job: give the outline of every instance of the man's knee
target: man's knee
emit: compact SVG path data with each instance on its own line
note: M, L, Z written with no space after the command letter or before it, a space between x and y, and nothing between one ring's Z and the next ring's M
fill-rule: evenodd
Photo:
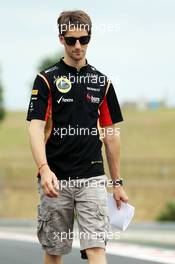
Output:
M62 256L60 255L61 256L56 255L52 255L48 254L45 250L45 264L61 264L62 262Z
M99 255L97 256L101 255L105 255L103 254L105 253L104 248L96 247L92 247L94 248L90 248L86 249L86 253L88 257Z

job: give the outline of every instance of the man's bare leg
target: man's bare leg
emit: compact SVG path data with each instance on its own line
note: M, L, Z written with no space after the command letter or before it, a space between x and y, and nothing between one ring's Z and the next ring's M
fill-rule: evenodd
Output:
M86 249L86 253L88 257L88 264L107 264L106 256L105 251L103 248L95 247L94 248L90 248Z
M62 264L63 263L62 260L62 256L50 255L46 252L45 251L44 260L44 264Z

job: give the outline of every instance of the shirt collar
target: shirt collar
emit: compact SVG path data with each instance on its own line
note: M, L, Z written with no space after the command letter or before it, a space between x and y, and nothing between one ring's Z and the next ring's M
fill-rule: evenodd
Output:
M64 59L64 57L60 59L60 64L65 68L70 71L76 71L77 73L77 68L72 66L65 63L63 59ZM80 68L78 72L80 72L82 70L86 70L87 69L89 65L87 60L86 59L86 64Z

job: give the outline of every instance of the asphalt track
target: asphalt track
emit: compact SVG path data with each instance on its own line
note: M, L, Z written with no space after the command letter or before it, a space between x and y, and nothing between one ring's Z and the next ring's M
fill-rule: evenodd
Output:
M120 240L109 240L106 250L107 254L108 264L153 264L175 264L175 224L173 223L160 224L154 223L145 223L139 224L137 223L129 228L126 232L121 232ZM0 219L0 264L36 264L43 264L43 252L36 236L36 222L27 220L25 221L10 221L7 219ZM64 260L64 264L81 263L87 263L87 260L82 260L80 257L79 246L79 239L74 239L73 248L71 253L63 258ZM75 234L78 228L75 225Z
M0 264L43 264L43 252L39 244L26 241L6 240L2 239L1 241L0 239ZM154 263L158 264L158 262L146 261L143 260L126 257L116 256L109 254L107 254L108 264L152 264ZM87 260L83 260L80 258L80 254L78 249L73 248L71 253L63 258L64 262L64 264L70 264L74 263L78 264L83 263L87 264Z

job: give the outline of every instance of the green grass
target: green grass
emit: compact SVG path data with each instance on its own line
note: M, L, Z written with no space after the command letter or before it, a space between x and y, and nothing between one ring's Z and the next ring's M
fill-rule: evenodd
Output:
M143 111L127 110L123 111L125 121L118 125L121 129L121 168L122 176L125 180L125 188L129 196L131 204L135 205L136 209L136 220L149 220L153 219L159 214L166 202L175 196L175 147L174 143L175 127L175 109L161 109L154 111L149 110ZM0 216L9 217L35 217L35 206L38 201L36 182L36 167L31 156L27 131L28 122L25 121L25 113L19 112L8 112L4 122L0 124L0 187L2 200L0 198ZM105 160L106 173L108 174L107 164ZM23 206L19 206L22 200Z
M122 154L123 158L139 159L143 159L147 158L152 159L171 159L175 157L175 150L173 142L174 142L175 128L174 119L175 121L175 110L162 109L155 111L148 110L138 112L134 111L126 111L124 114L125 122L123 122L121 127L122 149Z

